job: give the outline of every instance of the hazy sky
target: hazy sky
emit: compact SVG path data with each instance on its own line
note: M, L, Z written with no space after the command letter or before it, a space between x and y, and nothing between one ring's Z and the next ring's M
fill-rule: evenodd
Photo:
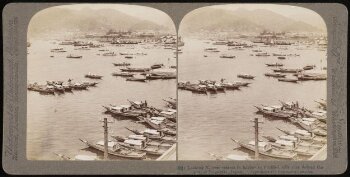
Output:
M306 8L288 5L267 4L229 4L227 5L220 5L212 6L213 8L217 8L235 11L235 10L240 9L252 10L263 9L272 11L279 14L290 18L308 23L317 27L324 27L324 22L321 16L319 15L315 12Z
M157 9L147 7L143 6L133 5L113 4L77 4L73 5L68 5L58 6L61 8L75 9L78 10L85 8L98 9L112 9L120 11L131 16L146 20L151 21L157 24L162 25L172 23L172 21L170 17L165 13Z

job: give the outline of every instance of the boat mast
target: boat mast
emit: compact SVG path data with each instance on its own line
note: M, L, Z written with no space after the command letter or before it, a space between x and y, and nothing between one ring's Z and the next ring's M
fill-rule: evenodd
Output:
M263 121L259 122L258 118L255 118L254 120L255 136L255 159L259 159L259 145L258 147L259 143L258 145L259 141L259 130L258 132L259 126L258 127L259 123L264 123L262 122Z
M255 159L258 159L259 157L259 152L258 141L259 143L258 136L258 118L255 118L255 127L254 125L255 129Z
M108 122L106 117L105 119L104 117L103 123L105 124L103 125L104 131L104 160L107 160L108 158L108 123L112 123L113 122Z

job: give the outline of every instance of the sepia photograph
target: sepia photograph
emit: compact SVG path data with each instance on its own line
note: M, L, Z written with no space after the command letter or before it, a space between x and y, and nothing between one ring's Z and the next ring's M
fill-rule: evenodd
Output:
M103 175L247 175L316 175L341 174L347 171L347 107L348 9L346 5L339 2L319 3L270 3L170 2L76 3L67 1L54 3L26 2L8 3L4 6L2 15L3 47L3 143L2 160L4 173L11 175L74 175L78 174Z
M177 49L177 37L175 27L170 17L162 11L152 8L134 5L102 4L75 4L51 7L37 12L32 18L28 26L27 41L27 135L26 148L27 160L176 160L177 126L177 104L176 93L177 63L176 59Z
M297 160L325 160L327 156L327 60L327 29L322 17L312 10L300 7L288 5L258 4L231 4L209 6L196 9L187 14L182 20L179 27L179 35L186 45L179 47L178 68L178 160L282 160L286 161Z

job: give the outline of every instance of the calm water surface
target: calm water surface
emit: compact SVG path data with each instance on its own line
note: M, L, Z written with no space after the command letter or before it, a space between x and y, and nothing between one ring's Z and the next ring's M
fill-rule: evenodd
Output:
M116 62L129 62L136 67L148 67L156 63L161 63L165 64L167 68L172 65L176 65L173 50L165 49L162 47L154 47L150 45L150 49L146 49L141 45L137 46L133 49L127 46L122 47L118 47L106 44L101 48L93 48L90 50L74 50L74 46L58 45L59 41L35 40L31 40L32 45L28 49L28 83L38 82L40 84L45 84L47 80L58 80L67 81L70 77L74 82L87 81L96 81L100 83L97 86L88 88L88 91L75 91L59 95L41 95L36 92L28 91L27 98L27 158L31 160L56 160L57 156L53 153L61 153L71 157L80 154L94 155L103 156L103 153L96 152L85 148L86 147L78 138L82 138L93 141L103 140L103 133L102 122L99 122L100 119L106 117L112 120L111 116L104 114L104 109L101 105L117 104L115 105L128 104L127 99L132 100L147 100L148 104L162 109L166 108L163 99L169 97L176 97L176 80L155 80L144 83L138 82L126 82L125 78L112 76L111 73L119 70L120 67L116 67L111 63ZM128 127L142 130L146 128L144 125L136 123L130 120L120 120L110 124L109 134L125 136L132 133L123 127ZM133 53L142 52L148 54L143 56L138 55L132 59L125 59L124 56L120 56L119 52L128 52ZM89 72L95 73L103 76L103 80L93 80L83 77ZM118 56L102 56L102 52L98 49L107 49L118 53ZM69 52L64 53L51 53L49 50L54 48L63 48ZM70 59L65 57L69 54L78 54L84 57L81 59ZM54 54L53 58L49 57Z
M241 73L248 73L256 76L255 80L246 80L253 83L248 87L243 88L239 91L226 91L225 93L211 94L206 95L193 93L183 90L178 91L179 106L178 113L178 125L179 129L178 138L178 156L179 160L213 160L209 153L213 153L220 156L225 156L229 154L236 154L254 156L254 152L244 151L231 141L231 138L246 142L254 139L254 133L253 122L249 122L252 118L263 117L255 114L256 110L255 105L265 104L266 105L279 105L279 100L288 101L299 101L299 105L312 109L317 109L316 104L313 100L326 99L326 81L308 81L297 83L279 82L277 79L265 77L263 73L272 72L271 67L266 67L264 63L271 63L280 62L284 64L286 68L300 68L312 63L317 66L316 71L321 71L320 68L326 66L326 52L315 49L307 50L296 50L297 46L288 46L288 50L282 50L277 47L256 47L253 49L260 49L264 52L273 53L296 54L300 54L300 57L290 57L285 60L278 60L276 56L262 57L250 56L252 49L238 50L227 50L227 46L214 46L203 40L184 38L183 54L179 54L178 65L178 69L179 81L188 81L195 82L200 79L220 80L222 78L226 78L228 82L241 80L235 76ZM271 120L265 119L260 130L261 135L277 136L282 134L275 127L286 129L296 129L297 127L289 122L281 120ZM216 53L204 52L205 47L216 47L222 52ZM223 53L236 55L236 59L224 59L218 57ZM206 58L202 55L209 55Z

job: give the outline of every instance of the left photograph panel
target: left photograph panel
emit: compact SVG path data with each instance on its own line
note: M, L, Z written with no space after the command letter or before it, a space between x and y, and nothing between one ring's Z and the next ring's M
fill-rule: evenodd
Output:
M132 5L102 4L85 4L81 5L67 5L51 7L40 11L33 16L28 26L27 45L27 160L176 160L177 129L176 124L176 77L176 64L177 40L175 27L170 17L162 11L147 7Z

